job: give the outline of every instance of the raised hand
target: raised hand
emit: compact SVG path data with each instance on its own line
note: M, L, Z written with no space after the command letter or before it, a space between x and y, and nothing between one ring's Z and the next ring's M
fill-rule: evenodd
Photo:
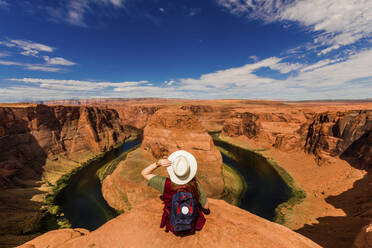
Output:
M163 167L167 167L171 165L171 161L170 161L167 159L161 159L156 163L159 165Z

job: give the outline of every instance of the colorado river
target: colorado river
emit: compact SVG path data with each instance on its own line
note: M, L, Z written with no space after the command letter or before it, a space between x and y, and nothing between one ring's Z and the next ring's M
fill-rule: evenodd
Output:
M140 139L125 142L116 152L109 152L105 157L98 161L93 162L93 163L72 176L68 184L58 195L56 199L62 209L65 216L69 221L73 228L84 228L91 231L96 229L111 219L118 215L115 210L110 207L103 198L101 190L101 183L97 175L97 170L108 163L113 163L118 158L122 158L121 155L140 144Z
M234 169L243 177L247 184L247 189L241 194L239 207L264 218L272 221L275 216L275 208L281 203L289 200L292 195L292 191L272 166L268 162L264 157L258 154L241 148L220 140L214 138L214 142L217 147L221 147L229 153L221 152L223 162Z
M117 216L117 212L108 205L102 196L101 187L101 183L97 175L98 170L109 163L118 163L130 149L137 147L140 143L140 138L127 142L115 152L109 152L101 159L84 168L71 177L67 185L58 195L56 199L65 216L69 221L73 228L81 227L93 231L111 219ZM273 220L275 216L275 209L279 204L288 200L291 196L291 190L271 165L267 161L263 156L243 149L214 138L215 145L228 152L221 152L224 163L236 170L246 182L247 188L241 193L239 207L269 220Z

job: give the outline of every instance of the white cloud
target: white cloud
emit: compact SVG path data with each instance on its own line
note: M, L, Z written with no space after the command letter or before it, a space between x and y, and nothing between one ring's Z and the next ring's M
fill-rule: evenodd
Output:
M22 66L25 64L21 63L12 61L0 60L0 65L11 66Z
M55 6L51 7L45 7L45 8L54 21L60 22L60 21L69 23L69 24L77 26L85 27L89 26L85 22L85 18L86 14L90 12L90 13L97 14L98 13L93 13L94 9L90 6L95 5L107 5L111 6L115 8L120 8L124 7L124 0L64 0L64 3L61 8L56 8Z
M0 60L0 65L9 66L19 66L23 67L28 70L34 70L48 72L57 72L61 71L61 69L56 67L52 67L47 65L39 64L31 64L14 61L2 60Z
M310 65L284 63L281 58L273 57L238 67L204 74L197 78L188 78L166 81L160 85L152 85L147 81L110 82L100 81L70 80L27 78L13 78L8 81L20 84L26 84L22 86L0 89L0 99L4 101L10 98L12 93L13 100L24 100L25 96L36 100L70 98L111 97L158 97L181 98L200 98L204 99L223 98L253 98L298 100L315 99L338 99L342 98L357 99L370 97L372 90L372 72L369 67L372 60L372 49L351 55L347 60L336 60L326 59ZM292 70L298 72L283 80L274 79L256 75L256 71L262 68L270 68L285 74ZM38 93L37 89L42 89ZM55 93L59 91L59 96ZM23 96L20 91L24 92Z
M125 88L129 88L134 86L138 86L143 84L148 83L148 81L128 82L105 82L97 81L75 80L67 80L51 79L29 78L10 78L9 81L22 82L28 84L38 85L43 88L57 89L64 90L71 90L71 89L83 91L89 91L102 90L106 88L111 87L116 91L125 91Z
M43 56L43 58L47 64L53 65L57 65L70 66L77 64L73 62L68 60L61 57L57 57L51 58L48 56Z
M270 66L271 69L280 71L281 73L285 74L295 70L297 70L303 67L303 65L298 63L278 63Z
M58 72L62 70L60 68L47 66L41 65L26 65L26 67L25 68L29 70L43 71L46 72Z
M58 72L63 70L59 66L72 66L76 64L76 63L61 57L55 57L43 56L44 63L39 63L33 64L15 61L4 60L0 60L0 65L11 66L19 66L23 67L28 70L34 70L48 72ZM31 56L35 57L40 58L39 53L42 52L46 52L50 53L54 51L54 48L50 46L26 40L20 40L10 39L7 41L0 41L0 45L6 46L10 49L17 49L23 50L19 53L26 56ZM11 54L7 52L0 52L0 58L5 57Z
M0 41L0 45L3 45L9 47L15 47L16 45L6 41Z
M7 47L12 48L16 47L22 50L21 54L27 56L33 56L37 57L40 51L41 52L53 52L54 48L46 45L25 40L11 40L7 41L0 41L0 45L3 45Z
M318 61L317 63L307 66L302 68L301 71L306 72L311 71L315 69L318 69L331 64L336 63L342 61L338 59L338 60L325 59L325 60Z
M9 53L7 52L0 52L0 58L3 58L9 56Z
M327 59L308 66L299 64L282 63L280 58L273 57L251 64L236 68L229 69L201 75L199 79L181 79L176 82L177 89L181 91L186 91L190 90L199 91L195 96L199 95L202 98L211 98L216 97L221 98L251 98L286 99L300 100L309 99L323 99L327 98L331 99L348 98L357 99L370 97L370 92L372 92L372 72L370 69L370 61L372 61L372 50L349 56L349 60L333 60ZM262 77L254 74L255 70L264 67L268 67L274 70L280 70L282 74L294 70L298 72L295 76L291 76L285 80L280 80ZM362 84L360 79L364 79Z
M372 58L372 50L368 50L351 56L348 60L339 62L335 60L326 60L318 63L310 67L305 68L296 78L291 78L286 81L290 84L296 84L297 86L308 87L314 89L326 90L329 87L337 87L341 92L342 88L350 86L350 82L353 81L358 82L359 79L372 77L371 64ZM364 92L371 95L372 89L372 78L368 86L369 92Z
M5 0L0 0L0 7L5 7L9 5Z
M37 51L49 52L53 52L54 48L43 44L37 43L31 41L23 40L10 40L10 42L22 49L26 51L32 50Z
M317 46L327 46L319 54L324 54L346 45L352 44L363 38L367 38L372 36L372 1L366 0L297 0L293 1L279 0L246 0L242 1L236 0L218 0L218 3L226 8L234 14L241 15L245 15L251 18L261 19L267 22L280 21L294 21L306 26L311 30L315 32L320 32L320 36L313 40Z
M113 5L117 7L122 7L124 2L124 0L101 0L102 2L107 4L111 3Z
M161 12L164 12L165 11L164 8L159 8L160 13Z
M252 55L254 56L250 56L248 57L254 61L252 62L257 62L259 60L258 56L256 56Z

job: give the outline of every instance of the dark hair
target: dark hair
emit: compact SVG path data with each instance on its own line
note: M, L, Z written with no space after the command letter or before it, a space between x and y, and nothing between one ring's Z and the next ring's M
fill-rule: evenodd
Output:
M198 204L200 206L199 199L198 182L195 176L191 181L184 185L178 185L172 182L171 183L171 188L174 192L175 191L179 188L183 186L186 186L186 189L189 193L190 191Z

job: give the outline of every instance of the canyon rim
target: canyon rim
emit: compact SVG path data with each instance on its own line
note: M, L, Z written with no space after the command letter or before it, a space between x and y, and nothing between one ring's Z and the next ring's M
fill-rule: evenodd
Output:
M152 205L161 209L158 194L147 186L140 175L140 169L174 150L182 148L192 150L200 160L201 172L215 173L215 176L203 181L208 197L219 198L223 195L222 161L209 133L220 133L220 138L229 143L260 154L288 173L296 186L305 192L307 197L280 207L281 222L289 236L296 240L301 235L323 247L351 247L355 240L355 247L363 247L369 242L372 202L370 196L372 181L369 171L371 163L371 123L372 104L368 102L334 102L325 104L321 102L299 103L271 101L229 100L204 100L154 99L130 100L107 99L103 102L88 100L83 102L69 101L46 102L42 105L25 105L9 104L1 107L1 166L2 228L1 244L5 247L12 247L26 242L31 247L43 247L56 237L51 245L60 246L67 241L77 247L87 238L102 245L100 238L112 232L112 228L128 225L134 220L132 216L141 211L139 206L147 201L157 201ZM102 181L102 193L109 205L121 212L120 216L92 232L75 229L48 232L33 240L29 241L41 234L38 229L45 212L42 207L46 195L51 192L58 179L72 171L86 161L113 148L130 137L142 134L142 145L132 151L114 167L107 171ZM280 235L281 231L268 222L262 227L240 211L231 210L237 218L248 218L248 230L260 229ZM205 229L212 235L201 239L207 244L219 231L214 226L213 208L211 216L207 217L212 229ZM265 241L265 233L253 234L247 233L247 237ZM157 226L151 224L144 229L150 233L157 233ZM220 214L221 202L215 201L216 214ZM293 241L293 247L307 247L299 241ZM159 220L159 216L146 213L150 219ZM233 218L230 212L224 212L225 218ZM241 224L235 223L231 228L236 228ZM22 203L29 207L22 209ZM191 237L185 243L193 242ZM224 225L222 220L216 225ZM194 143L188 141L193 138Z

